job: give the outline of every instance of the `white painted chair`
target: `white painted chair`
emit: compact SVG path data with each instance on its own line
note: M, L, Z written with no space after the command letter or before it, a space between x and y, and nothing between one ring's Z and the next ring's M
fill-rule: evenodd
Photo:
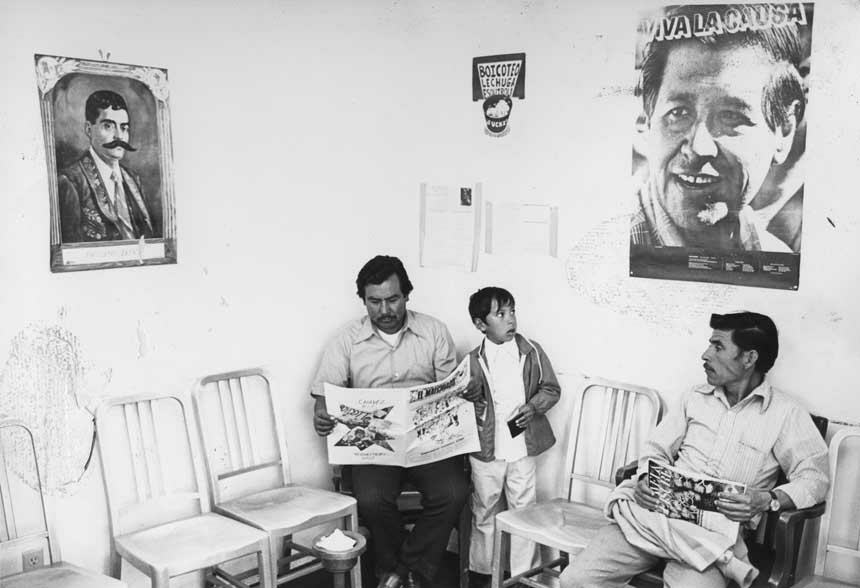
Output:
M256 556L261 588L274 588L270 572L267 535L259 530L210 511L196 436L193 432L185 400L181 396L146 394L130 397L108 399L98 408L96 418L97 436L108 503L111 532L111 575L121 577L122 558L148 576L154 588L167 588L171 578L200 570L207 572L207 580L219 586L247 586L242 580L219 568L219 564L247 556Z
M830 441L829 454L831 483L827 500L828 507L822 518L819 534L814 575L805 578L795 585L798 588L843 588L856 587L860 578L856 574L856 570L860 569L860 526L853 531L853 545L839 545L831 535L831 518L836 506L837 477L839 470L839 455L847 439L860 439L860 430L847 428L837 431ZM839 578L829 572L828 560L833 554L847 561L854 560L855 575L851 578ZM857 472L857 461L842 464L847 466L845 471L854 476L854 484L842 485L856 492L860 479ZM855 442L854 451L858 450ZM856 521L856 511L853 515Z
M265 531L268 535L272 576L278 583L287 582L321 569L322 565L310 546L297 543L292 536L298 532L329 523L336 523L348 530L357 530L357 503L353 497L321 489L291 483L288 452L281 420L280 405L273 396L267 373L260 369L249 369L206 376L197 382L193 392L194 406L205 455L212 506L214 511ZM361 587L361 565L356 565L350 573L352 588Z
M125 588L126 584L118 580L60 561L59 550L50 535L33 435L29 429L22 421L6 417L0 417L0 553L4 559L11 557L21 565L25 553L38 552L47 565L1 577L0 584L3 588ZM23 502L25 497L17 496L10 483L7 456L16 451L26 453L28 459L31 455L37 485L36 500L27 500L28 505L16 503ZM19 513L26 512L29 516L37 515L38 521L16 521L16 509Z
M565 457L561 471L558 498L519 509L504 511L496 515L491 587L495 588L512 586L518 583L534 586L548 586L535 578L541 574L557 578L569 555L579 552L606 522L602 508L606 498L615 485L615 470L638 457L642 443L660 419L662 408L658 393L653 389L589 377L582 386L576 422L571 424ZM559 551L560 557L503 580L505 566L509 558L511 536L518 536Z

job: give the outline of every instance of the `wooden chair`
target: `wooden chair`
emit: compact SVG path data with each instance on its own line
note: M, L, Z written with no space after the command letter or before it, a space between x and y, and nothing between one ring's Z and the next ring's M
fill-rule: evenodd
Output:
M849 439L860 439L860 430L846 428L836 432L830 442L830 466L831 482L828 499L831 508L825 512L821 523L818 542L814 575L803 579L797 584L797 588L841 588L856 587L860 580L855 571L860 568L860 529L853 529L853 545L840 545L831 535L831 517L836 507L835 496L837 488L837 478L839 471L839 455L845 441ZM828 557L832 555L847 561L854 560L855 576L850 579L840 578L828 568ZM847 474L853 476L854 483L844 487L855 492L860 481L856 469L856 462L848 462ZM856 522L857 513L853 515ZM855 442L854 451L858 448Z
M588 378L581 391L577 422L571 425L558 494L559 498L518 509L501 512L496 517L491 587L511 586L519 583L535 587L546 586L532 577L542 573L557 577L568 560L568 554L579 552L605 523L602 507L608 494L615 485L613 476L617 468L638 455L643 441L656 425L663 413L658 393L652 389L595 378ZM509 560L510 538L513 534L560 551L559 557L503 581L505 564Z
M312 548L293 541L294 533L334 521L348 530L356 530L358 525L356 499L334 492L291 483L288 454L281 422L279 405L273 396L267 374L262 369L248 369L206 376L197 382L193 393L194 407L204 450L210 494L214 511L262 530L267 534L273 578L280 584L322 569L322 564ZM350 571L352 587L361 587L360 564Z
M759 575L753 584L753 588L786 588L793 585L797 569L798 558L804 527L807 521L820 517L825 511L825 503L820 503L811 507L800 509L785 510L764 515L757 531L746 536L750 560L759 571ZM663 586L662 572L663 564L655 568L637 576L630 581L630 585L636 588L657 588ZM616 473L616 482L620 483L624 479L636 474L636 463L630 463ZM827 432L828 419L817 416L811 416L823 438ZM778 485L787 482L783 472L777 482Z
M469 588L469 549L471 534L471 526L472 512L468 498L459 518L457 530L458 569L459 588ZM418 490L407 484L397 497L398 510L403 514L403 522L405 526L413 524L423 510L421 502L422 496ZM336 490L350 496L354 495L352 479L351 466L347 465L341 466L335 465L333 469L333 483ZM464 474L471 488L471 475L468 458L464 456ZM368 577L373 577L372 566L364 565ZM369 536L369 532L366 527L362 526L361 531ZM365 556L369 563L373 557Z
M125 588L126 584L118 580L60 561L59 550L50 535L33 435L29 428L21 421L6 417L0 417L0 553L5 560L11 555L20 567L25 553L31 551L37 552L47 565L0 578L0 585L4 588ZM16 451L25 452L31 457L37 485L38 504L21 504L11 486L7 460L7 456ZM38 521L25 520L17 521L15 511L31 514L38 513Z
M261 588L273 588L267 533L210 511L196 437L193 432L185 400L181 396L144 394L130 397L108 399L99 406L96 417L97 436L108 505L111 534L111 575L121 577L122 558L148 576L154 588L167 588L171 578L200 570L206 571L208 581L218 586L248 586L238 578L217 567L223 563L243 557L256 555Z

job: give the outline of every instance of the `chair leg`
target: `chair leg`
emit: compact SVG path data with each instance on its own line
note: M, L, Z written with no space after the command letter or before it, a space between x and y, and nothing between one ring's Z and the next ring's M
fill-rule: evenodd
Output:
M350 572L350 584L351 588L362 588L361 565L361 558L360 556L355 565ZM356 510L352 510L348 516L344 518L344 525L347 530L358 532L358 522Z
M273 575L273 567L277 568L277 558L275 558L274 567L270 551L270 546L276 541L268 540L264 543L259 545L259 549L257 553L258 559L258 567L260 574L260 588L275 588L277 580L277 572Z
M509 558L509 553L510 535L501 531L497 524L494 536L491 584L491 588L501 588L504 574L505 563Z
M283 545L288 543L281 538L270 535L267 543L268 563L268 568L270 571L272 586L278 585L277 583L279 572L279 563L281 548Z
M280 548L277 556L276 557L276 568L279 573L281 568L277 561L280 558L288 558L292 556L293 548L293 534L283 536L280 540L278 544ZM284 574L289 573L293 565L292 560L287 559L284 564ZM275 580L277 583L277 574Z
M121 557L115 549L111 549L110 555L109 568L109 575L117 580L121 579L122 565L122 561Z
M167 571L166 570L162 571L154 571L151 577L151 582L152 588L169 588L170 578Z

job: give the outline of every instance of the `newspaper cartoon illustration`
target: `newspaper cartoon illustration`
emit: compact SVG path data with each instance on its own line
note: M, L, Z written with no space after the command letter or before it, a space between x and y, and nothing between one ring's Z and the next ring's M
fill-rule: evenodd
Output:
M335 417L336 421L348 427L348 431L336 442L335 446L357 447L361 451L375 445L393 452L393 447L387 442L395 438L389 431L393 423L384 419L391 411L394 406L388 406L372 411L364 411L341 404L341 417Z
M465 357L451 375L439 382L407 388L353 389L325 384L326 408L337 423L327 440L329 462L333 464L369 464L411 466L434 462L455 455L477 451L479 447L474 405L461 397L469 382L469 360Z

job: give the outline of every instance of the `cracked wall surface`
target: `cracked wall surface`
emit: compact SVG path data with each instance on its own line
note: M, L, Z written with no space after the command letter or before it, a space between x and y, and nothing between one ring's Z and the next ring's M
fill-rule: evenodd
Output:
M17 334L10 344L8 356L0 374L0 412L22 420L33 431L45 494L71 492L83 475L90 458L94 436L93 416L88 407L88 370L83 360L77 338L65 328L57 325L31 325ZM21 477L28 486L35 488L37 483L29 448L23 446L25 438L19 435L12 438L12 447L5 447L9 468Z

